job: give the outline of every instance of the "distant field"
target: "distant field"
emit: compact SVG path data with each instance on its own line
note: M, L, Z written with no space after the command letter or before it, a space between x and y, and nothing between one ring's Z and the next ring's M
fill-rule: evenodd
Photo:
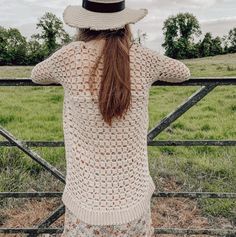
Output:
M210 57L195 59L181 60L191 69L191 73L195 76L199 77L204 76L236 76L236 54L228 54L226 55L222 55L211 57ZM0 68L0 78L4 78L5 77L10 78L14 78L16 77L21 78L25 78L29 77L32 67L30 66L3 66L1 67Z
M150 171L159 192L164 190L161 179L175 178L178 182L182 191L236 192L236 147L205 147L201 146L191 147L179 147L167 146L165 147L148 147ZM63 140L62 123L63 88L59 87L0 87L0 125L8 130L19 139L24 140L56 141ZM219 140L236 139L236 127L235 123L236 113L236 86L224 86L216 88L200 102L158 136L159 140L198 140L202 139ZM50 191L48 190L62 191L63 185L57 182L39 166L16 148L0 148L0 192L7 191L26 191L32 189ZM154 87L150 89L149 112L150 129L200 87ZM227 55L198 59L186 60L182 61L191 69L192 76L196 77L209 76L236 76L236 54ZM198 199L199 205L206 216L216 216L225 217L236 222L236 204L234 200ZM64 148L32 148L39 152L45 159L65 173L65 155ZM0 78L28 78L33 67L0 67Z
M0 78L29 78L31 70L34 67L28 66L0 66Z
M236 76L236 54L229 54L225 55L221 55L212 57L201 58L197 59L183 60L189 67L190 68L193 75L196 76L202 77L203 76Z

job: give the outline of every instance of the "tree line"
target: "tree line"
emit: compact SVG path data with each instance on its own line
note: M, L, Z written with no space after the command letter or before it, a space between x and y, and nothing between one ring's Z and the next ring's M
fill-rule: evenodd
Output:
M31 35L30 39L28 40L22 35L18 29L14 28L5 29L4 27L0 26L0 65L34 65L40 62L64 45L74 40L74 36L72 37L64 30L62 21L53 14L48 12L41 17L36 25L36 29L41 29L40 33ZM169 17L164 23L163 29L164 35L164 42L162 45L165 49L165 54L170 57L179 59L203 57L236 52L236 27L228 32L229 34L221 38L218 36L214 38L210 32L206 33L202 40L196 41L196 37L200 37L201 33L200 25L196 17L189 13L180 13L175 16ZM139 35L135 41L141 42L141 37L146 38L146 33L143 35Z
M232 53L236 53L236 27L230 30L228 34L222 37L213 37L211 33L207 32L202 39L198 39L202 34L199 22L195 16L189 13L180 13L175 16L170 16L164 23L163 29L164 35L164 42L162 45L165 49L165 54L170 57L178 59L197 58L202 57L213 56L223 54Z
M63 22L55 15L51 13L47 12L44 16L40 18L36 26L36 29L40 29L42 33L31 35L29 42L23 35L22 35L18 29L14 28L5 29L4 27L0 26L0 65L34 65L43 60L59 48L68 43L74 39L63 29Z

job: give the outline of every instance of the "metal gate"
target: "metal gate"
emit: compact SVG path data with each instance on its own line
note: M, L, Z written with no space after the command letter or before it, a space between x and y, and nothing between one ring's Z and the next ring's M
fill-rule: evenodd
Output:
M192 78L181 83L170 83L161 81L157 81L152 84L152 86L197 86L201 85L201 87L174 110L166 116L152 129L147 133L148 146L236 146L236 140L192 140L170 141L153 141L153 139L172 123L187 111L218 86L227 85L225 86L236 85L236 78L230 77L216 78L208 77L206 78ZM16 146L22 151L39 164L59 180L65 184L65 178L63 174L39 155L30 149L30 147L64 147L64 141L54 142L21 141L19 140L7 130L0 126L0 133L7 141L0 141L0 146ZM27 228L0 228L0 233L20 233L28 234L28 236L36 236L43 233L53 234L54 233L62 233L64 228L50 228L50 225L63 215L65 211L65 206L62 204L36 226ZM188 235L193 234L197 235L202 234L222 236L236 236L236 229L189 229L167 228L155 228L155 234L167 234ZM201 198L227 198L231 199L236 198L236 193L225 193L203 192L154 192L152 198L165 197L178 197ZM0 192L0 198L26 198L61 197L63 192ZM33 83L30 79L0 79L0 86L62 86L58 84L42 85Z

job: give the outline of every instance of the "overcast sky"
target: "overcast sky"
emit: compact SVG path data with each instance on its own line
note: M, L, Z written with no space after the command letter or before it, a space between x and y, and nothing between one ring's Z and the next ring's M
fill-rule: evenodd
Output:
M174 15L180 12L189 12L194 14L198 19L200 23L203 34L204 33L209 31L215 36L217 35L222 36L228 33L231 28L236 27L236 0L126 0L126 6L132 8L138 9L139 8L147 8L149 12L146 17L134 25L132 25L132 32L135 34L139 28L142 32L146 32L148 36L147 40L145 44L149 47L158 51L163 51L161 45L163 42L163 38L162 29L164 20L171 15ZM19 29L23 35L29 38L31 35L37 32L36 27L38 20L47 10L55 14L62 20L62 15L63 11L67 5L81 5L82 0L4 0L0 0L0 25L7 28L11 27L15 27ZM72 35L75 33L75 29L65 25L65 30Z

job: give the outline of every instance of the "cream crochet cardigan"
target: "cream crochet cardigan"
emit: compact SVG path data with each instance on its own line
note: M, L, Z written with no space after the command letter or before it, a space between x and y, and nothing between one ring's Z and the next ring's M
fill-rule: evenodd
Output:
M92 225L116 225L126 223L140 217L148 206L155 187L149 172L147 150L147 135L149 122L148 115L148 106L149 90L154 80L161 80L176 83L188 80L190 76L190 71L183 63L160 54L135 42L130 49L131 85L132 91L132 106L123 120L114 119L111 128L104 122L98 108L97 100L92 101L88 82L89 70L97 58L102 47L102 43L95 43L79 41L70 43L58 50L48 58L34 67L31 74L32 81L38 84L60 83L64 89L63 124L67 171L66 176L66 183L62 198L63 203L81 220ZM102 74L102 60L96 75L97 79L95 88L99 89L99 80Z

